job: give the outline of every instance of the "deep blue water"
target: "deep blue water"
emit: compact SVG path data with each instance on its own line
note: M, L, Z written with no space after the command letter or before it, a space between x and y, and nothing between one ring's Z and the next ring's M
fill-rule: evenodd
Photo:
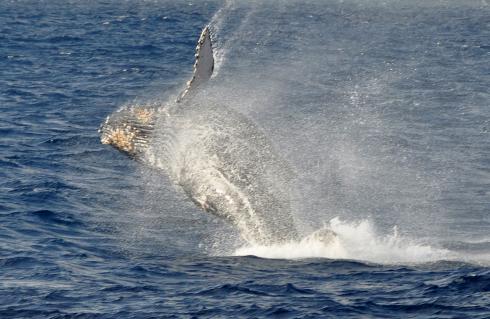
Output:
M490 318L490 9L486 1L291 1L243 2L198 1L3 1L0 9L0 318L243 318L266 317L295 318ZM108 146L100 144L97 129L105 117L123 105L144 102L163 102L180 90L191 74L195 44L202 27L211 22L218 61L211 92L260 126L285 159L296 169L296 196L292 199L299 228L306 234L324 224L330 224L341 237L340 245L323 250L301 242L287 247L244 247L232 226L198 209L164 174L133 161Z

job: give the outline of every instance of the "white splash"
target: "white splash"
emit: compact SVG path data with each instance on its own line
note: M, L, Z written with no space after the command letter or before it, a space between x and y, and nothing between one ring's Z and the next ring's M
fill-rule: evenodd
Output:
M333 240L326 242L321 237L315 236L318 231L311 234L298 241L279 245L263 246L246 246L238 248L233 254L237 256L253 255L264 258L291 259L314 258L349 259L389 264L400 263L417 263L451 259L451 255L448 250L432 247L423 243L419 243L412 239L401 236L395 227L391 234L384 236L378 235L371 222L367 220L363 220L356 222L349 222L343 221L336 217L331 220L324 228L334 231L337 235Z
M228 14L231 9L233 2L229 0L227 0L224 5L214 15L211 20L209 24L211 29L213 44L214 59L215 59L214 71L212 77L215 77L218 73L225 58L226 51L223 47L224 44L220 40L219 38L224 21Z
M209 24L213 45L213 53L215 62L212 78L217 77L223 64L225 63L226 57L233 45L243 37L243 28L248 25L250 17L254 14L255 6L252 4L248 9L246 13L237 26L236 25L235 16L237 8L237 1L233 0L226 0L223 5L213 16ZM232 29L231 34L224 35L223 29L230 33L230 29Z

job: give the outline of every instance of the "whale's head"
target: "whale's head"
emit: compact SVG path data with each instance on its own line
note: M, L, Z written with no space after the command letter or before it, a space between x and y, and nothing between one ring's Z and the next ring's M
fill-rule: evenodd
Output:
M124 108L108 116L99 129L100 137L102 144L110 145L131 157L136 158L147 149L150 137L153 130L155 118L155 109L148 107L139 107L130 107Z
M101 142L112 146L133 158L142 159L140 155L147 150L149 141L153 131L156 115L156 108L147 106L133 106L131 107L126 107L115 112L106 119L99 129L101 136ZM196 93L196 89L211 78L214 68L214 61L210 30L207 25L202 31L196 47L194 70L192 77L187 83L185 88L178 97L176 103L180 103L189 99ZM162 107L157 109L161 111Z

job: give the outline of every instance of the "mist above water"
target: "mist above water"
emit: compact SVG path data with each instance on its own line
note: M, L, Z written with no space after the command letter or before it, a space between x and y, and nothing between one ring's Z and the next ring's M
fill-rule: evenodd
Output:
M452 252L447 248L470 240L487 241L488 219L484 219L484 227L461 229L465 215L453 201L468 199L457 191L457 182L466 179L462 166L470 152L460 152L461 139L448 135L446 129L468 129L457 116L472 103L474 113L482 112L481 100L468 88L462 96L455 90L475 66L468 63L456 72L440 63L457 63L459 53L443 52L440 45L450 47L459 39L446 39L446 43L440 44L437 27L423 27L435 15L440 17L442 26L452 23L444 14L444 4L429 7L429 15L420 14L417 6L408 6L399 1L374 3L370 5L359 2L332 2L330 6L317 2L309 2L300 7L283 2L249 3L227 1L211 20L216 60L216 69L213 79L200 95L202 112L206 112L205 105L224 105L252 119L270 140L278 154L291 165L294 184L289 199L301 239L282 245L263 246L247 244L239 240L223 241L218 234L209 237L216 241L210 250L214 254L255 255L274 258L294 258L317 257L359 259L377 262L421 262L442 259L463 258L462 252ZM327 246L310 235L322 227L333 229L339 237ZM298 21L299 15L309 21ZM478 209L472 213L481 217Z

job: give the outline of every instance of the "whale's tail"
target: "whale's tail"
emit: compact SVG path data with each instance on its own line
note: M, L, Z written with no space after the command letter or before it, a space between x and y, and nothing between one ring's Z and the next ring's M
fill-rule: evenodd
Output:
M126 154L135 159L140 159L142 154L146 151L150 137L152 133L154 124L156 111L154 107L150 106L133 106L119 110L108 116L99 129L102 144L107 144ZM207 25L202 31L196 47L194 68L192 77L186 84L185 88L179 96L177 102L181 102L184 98L193 94L197 88L206 82L211 78L214 67L214 61L210 30Z

